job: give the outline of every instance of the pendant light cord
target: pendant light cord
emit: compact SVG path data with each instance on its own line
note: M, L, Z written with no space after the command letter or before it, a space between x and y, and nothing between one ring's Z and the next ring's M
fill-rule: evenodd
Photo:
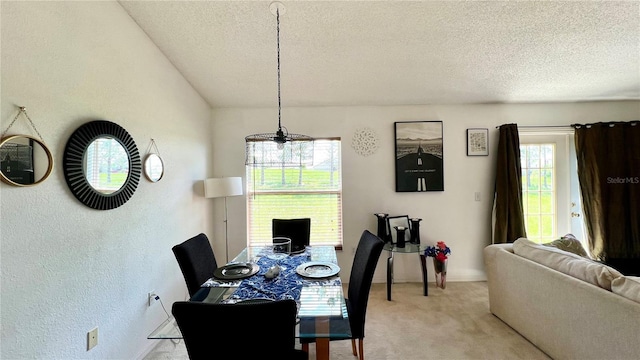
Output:
M277 72L278 94L278 130L281 131L281 100L280 67L280 30L279 13L279 9L276 9L277 27Z

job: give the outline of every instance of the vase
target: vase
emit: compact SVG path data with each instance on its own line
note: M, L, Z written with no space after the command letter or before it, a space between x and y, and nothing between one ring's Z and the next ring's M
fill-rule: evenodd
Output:
M404 248L405 246L405 232L408 228L401 226L397 226L393 227L397 230L396 245L396 247L400 248Z
M381 239L386 242L388 242L389 238L387 232L387 225L386 220L388 216L388 214L384 213L375 213L377 214L373 214L377 217L377 236Z
M445 289L446 284L447 264L448 260L446 258L444 261L440 261L434 258L433 260L435 273L436 283L436 287L440 288Z
M411 234L411 238L410 243L420 244L420 241L419 224L422 219L418 218L412 218L411 220L410 218L411 224L411 228L410 230Z

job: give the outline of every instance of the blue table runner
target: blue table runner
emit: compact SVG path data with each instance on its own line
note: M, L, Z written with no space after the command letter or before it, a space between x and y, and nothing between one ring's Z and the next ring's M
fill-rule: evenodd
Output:
M225 303L234 303L241 300L256 299L262 299L266 298L276 300L292 299L299 303L301 291L304 286L319 285L341 285L341 281L339 277L334 277L326 279L308 279L301 276L296 272L296 268L300 265L311 260L311 254L308 250L301 254L288 256L282 259L275 259L266 254L260 254L256 263L261 269L254 275L245 279L232 282L217 281L216 279L210 279L202 286L211 287L238 287L228 298L221 301ZM280 266L280 274L274 278L269 279L264 276L272 265Z

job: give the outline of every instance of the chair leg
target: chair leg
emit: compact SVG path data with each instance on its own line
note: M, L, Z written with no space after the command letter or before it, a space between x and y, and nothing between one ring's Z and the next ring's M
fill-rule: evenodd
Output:
M363 338L360 338L359 341L359 351L360 353L359 360L364 360L364 353L363 342Z
M354 356L358 356L357 352L356 347L355 339L351 339L352 347L352 351Z

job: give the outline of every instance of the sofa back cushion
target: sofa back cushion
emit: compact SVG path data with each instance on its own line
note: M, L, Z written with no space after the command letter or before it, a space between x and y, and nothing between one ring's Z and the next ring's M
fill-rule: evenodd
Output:
M613 293L617 294L626 298L634 301L640 303L640 277L627 276L623 276L617 278L613 280L611 285Z
M513 243L513 252L518 255L546 266L555 270L574 277L605 289L611 291L611 282L616 278L623 276L620 272L606 265L600 263L566 251L552 247L537 244L525 238L520 238Z

